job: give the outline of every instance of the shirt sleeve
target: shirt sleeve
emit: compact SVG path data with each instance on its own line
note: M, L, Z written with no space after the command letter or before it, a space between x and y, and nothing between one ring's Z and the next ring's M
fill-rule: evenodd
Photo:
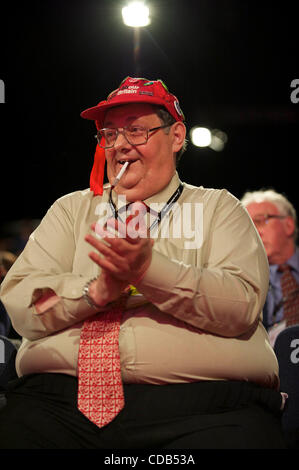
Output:
M151 265L142 280L137 286L139 291L160 310L189 324L210 333L227 337L235 337L255 329L260 318L267 292L269 276L269 269L266 254L260 238L247 212L238 200L227 191L223 190L213 211L213 215L205 232L203 245L200 249L205 251L199 259L204 260L201 265L188 265L174 258L169 258L164 254L154 251Z
M92 276L73 274L72 269L76 242L74 234L74 216L71 209L71 204L65 204L62 198L53 204L36 230L32 233L24 250L7 274L1 286L1 299L11 319L15 330L22 336L31 340L41 338L68 327L96 313L95 309L89 306L82 297L83 287ZM37 313L34 304L39 298L51 291L58 295L56 304L42 313Z

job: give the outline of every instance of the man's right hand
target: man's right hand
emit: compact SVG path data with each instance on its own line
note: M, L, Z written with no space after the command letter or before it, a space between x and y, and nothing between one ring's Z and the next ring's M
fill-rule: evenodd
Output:
M103 269L99 277L90 284L88 292L89 296L96 305L102 307L111 302L119 298L121 294L128 285L126 281L121 281L115 278L109 273Z

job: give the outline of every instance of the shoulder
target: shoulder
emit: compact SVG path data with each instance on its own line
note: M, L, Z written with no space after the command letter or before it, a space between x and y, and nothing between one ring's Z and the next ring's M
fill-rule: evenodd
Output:
M202 186L194 186L187 183L183 183L184 185L184 192L185 198L196 199L203 202L214 202L212 203L229 202L233 204L241 205L240 201L231 193L227 189L223 188L219 189L211 188L206 188Z
M83 205L89 206L95 203L98 203L102 201L107 201L109 197L109 190L104 188L102 196L95 196L93 192L89 189L79 190L66 194L58 198L54 203L63 207L71 209L72 208L77 208Z
M97 205L104 202L107 203L109 199L109 190L104 188L102 196L95 196L93 192L89 189L79 190L66 194L60 197L53 203L49 209L48 213L55 213L59 218L59 214L66 217L70 219L77 219L90 212L95 213Z
M226 189L224 188L220 189L200 187L193 186L189 184L184 183L184 197L181 202L202 203L204 214L209 216L223 219L232 218L236 220L244 219L247 225L251 223L250 217L247 211L239 199Z
M58 198L54 203L55 204L65 205L72 204L77 204L82 202L86 202L92 198L93 196L93 192L89 190L91 189L86 189L84 190L78 190L64 195Z

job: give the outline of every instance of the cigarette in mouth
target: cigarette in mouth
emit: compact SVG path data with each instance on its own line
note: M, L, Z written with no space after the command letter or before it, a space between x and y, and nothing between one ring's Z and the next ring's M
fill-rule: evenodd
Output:
M126 161L117 175L112 185L112 189L118 184L126 169L129 164L129 161Z

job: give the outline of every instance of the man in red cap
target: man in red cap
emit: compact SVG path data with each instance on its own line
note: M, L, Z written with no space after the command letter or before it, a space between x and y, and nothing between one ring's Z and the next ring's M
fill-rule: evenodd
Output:
M268 288L268 263L261 241L248 214L239 201L225 190L206 189L181 182L176 171L176 163L184 150L186 132L183 114L177 99L160 80L127 77L118 88L96 106L83 112L82 117L96 121L98 143L89 189L67 195L55 202L33 234L2 286L1 298L12 319L14 328L25 338L15 361L19 378L9 389L6 406L0 414L0 448L194 449L213 448L284 448L279 421L283 400L280 393L277 362L262 324L261 314ZM103 186L103 170L106 159L109 183Z

